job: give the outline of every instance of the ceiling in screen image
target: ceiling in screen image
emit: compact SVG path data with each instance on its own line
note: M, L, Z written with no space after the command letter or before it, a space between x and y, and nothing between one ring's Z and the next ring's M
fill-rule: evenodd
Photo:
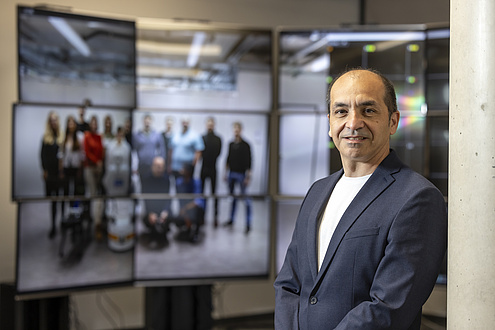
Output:
M18 25L19 39L19 67L21 77L32 77L46 79L66 79L70 81L80 81L117 82L121 84L135 84L135 31L133 22L118 21L94 18L83 16L67 15L41 11L30 8L20 8Z
M193 91L235 91L239 72L271 72L271 35L269 31L250 31L230 29L218 30L197 28L173 29L162 26L155 26L143 23L138 25L137 34L137 65L138 89L142 90Z
M329 60L327 48L329 44L326 38L326 34L315 31L307 31L299 32L295 31L293 32L282 32L280 39L280 68L282 73L290 74L294 76L301 74L308 74L322 72L328 69Z
M424 41L426 37L424 27L418 26L409 30L392 29L378 26L374 29L344 28L337 28L330 30L282 31L280 38L280 72L295 75L327 72L339 73L345 69L359 66L366 67L370 65L378 69L382 69L387 74L402 74L408 70L403 67L410 64L407 60L406 52L423 51L417 44ZM443 28L438 34L435 38L448 38L448 29ZM391 58L402 65L398 67L391 65ZM368 60L374 61L370 64Z

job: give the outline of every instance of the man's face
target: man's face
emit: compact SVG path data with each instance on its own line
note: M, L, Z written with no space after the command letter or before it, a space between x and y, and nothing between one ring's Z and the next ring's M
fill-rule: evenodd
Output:
M385 88L381 79L378 75L368 71L351 71L337 80L332 88L330 96L330 112L329 117L330 129L329 133L341 155L343 162L355 162L377 165L389 154L389 137L396 132L399 119L399 112L394 112L389 120L389 112L384 100Z
M235 123L233 127L234 137L236 137L236 138L241 136L241 132L242 130L240 126L236 124Z
M157 157L154 159L153 160L151 168L152 175L155 177L162 177L165 171L165 164L164 159L160 157Z
M167 131L171 131L173 127L174 121L172 119L168 118L167 118L165 123Z
M145 116L143 122L144 130L146 131L150 130L151 126L151 117L147 116Z
M189 129L190 121L188 118L184 118L183 120L182 118L182 124L183 132L185 132Z
M215 123L212 119L208 119L206 124L207 128L207 130L211 132L213 131L215 126Z

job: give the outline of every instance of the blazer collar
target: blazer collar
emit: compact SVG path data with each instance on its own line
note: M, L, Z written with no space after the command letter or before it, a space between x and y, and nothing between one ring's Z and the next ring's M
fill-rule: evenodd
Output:
M317 281L320 281L330 264L340 243L347 232L357 219L365 210L390 184L395 181L393 174L398 172L403 165L393 150L391 150L390 154L386 157L373 173L363 187L358 193L345 212L339 222L332 236L322 265L319 272L317 273L316 257L314 257L314 272ZM319 216L316 220L316 224L309 226L317 233L319 222L323 211L326 206L325 202L320 208ZM338 175L329 185L330 191L325 201L327 201L337 182L341 175ZM316 256L317 243L313 249ZM309 236L309 238L313 237L317 240L317 236Z
M321 218L328 202L330 195L339 179L344 174L342 169L327 178L328 180L323 186L321 190L316 192L315 196L316 200L311 204L314 205L308 217L307 236L307 243L308 258L313 279L317 278L318 268L317 261L318 263L318 230Z

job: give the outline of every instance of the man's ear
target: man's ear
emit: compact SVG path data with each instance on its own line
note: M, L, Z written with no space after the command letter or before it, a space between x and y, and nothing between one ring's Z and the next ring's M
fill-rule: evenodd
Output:
M396 112L392 113L389 121L390 131L390 135L391 135L395 134L398 128L399 121L400 119L400 115L399 111L394 111Z
M328 113L327 116L329 125L329 129L328 133L329 137L333 138L332 137L330 122L330 118Z

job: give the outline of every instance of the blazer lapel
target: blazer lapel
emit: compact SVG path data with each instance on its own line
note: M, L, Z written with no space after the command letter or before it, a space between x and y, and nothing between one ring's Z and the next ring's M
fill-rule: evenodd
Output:
M307 243L308 258L313 279L316 279L318 272L317 254L318 248L318 230L321 218L326 206L331 193L343 173L343 170L341 170L330 176L327 184L321 190L316 192L317 195L310 213L308 217L307 236Z
M395 179L391 174L400 170L400 165L395 161L399 161L393 151L390 156L378 167L363 187L356 196L344 213L332 236L322 265L318 274L316 281L319 282L329 266L342 239L349 229L357 219L365 210L369 204L373 202Z

